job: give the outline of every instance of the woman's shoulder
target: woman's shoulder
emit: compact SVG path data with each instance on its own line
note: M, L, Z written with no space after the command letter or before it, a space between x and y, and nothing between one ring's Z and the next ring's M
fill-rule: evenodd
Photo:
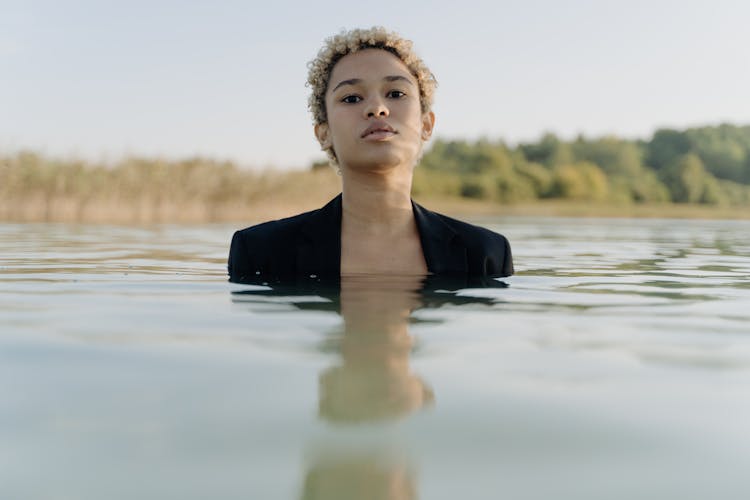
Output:
M267 274L269 275L294 273L301 242L308 239L322 238L329 231L337 217L340 221L340 196L321 208L285 218L261 223L236 231L232 238L228 261L229 278L235 279L249 275Z
M485 245L508 244L508 240L504 235L481 226L473 224L438 213L436 213L450 228L457 232L467 244L480 245Z
M508 276L514 273L513 263L510 243L504 235L481 226L473 224L436 212L430 211L418 205L421 222L424 226L429 226L429 230L444 240L452 240L465 249L469 274L497 276Z
M436 212L426 209L420 205L416 205L419 209L423 219L431 220L433 225L438 221L443 224L463 241L466 246L473 247L494 247L499 245L503 247L509 246L507 238L501 234L481 226L473 224Z
M238 230L234 234L233 240L238 239L247 241L261 239L264 241L276 241L277 238L296 233L304 223L315 211L311 211L289 217L264 222Z
M266 243L275 243L283 244L286 239L296 237L301 231L327 223L338 215L340 219L340 195L320 208L284 218L261 223L236 231L233 240L250 241L262 241Z
M280 219L264 222L235 231L231 242L228 261L228 270L230 277L237 278L249 274L267 272L269 264L283 257L291 251L296 244L300 230L304 227L306 220L310 218L314 211Z

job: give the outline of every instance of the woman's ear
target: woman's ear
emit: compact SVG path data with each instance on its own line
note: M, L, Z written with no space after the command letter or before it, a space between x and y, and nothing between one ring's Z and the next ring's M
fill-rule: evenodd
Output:
M314 131L315 135L321 146L321 149L325 151L332 147L332 143L330 139L330 133L329 128L327 123L319 123L314 126Z
M435 120L435 113L431 111L422 115L422 130L421 137L423 141L427 141L431 137L434 126Z

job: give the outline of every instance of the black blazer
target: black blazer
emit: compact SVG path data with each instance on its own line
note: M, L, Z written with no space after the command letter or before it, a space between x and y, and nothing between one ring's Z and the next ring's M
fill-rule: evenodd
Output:
M342 198L340 194L322 208L284 219L263 223L235 232L231 244L228 262L228 270L231 281L265 280L280 280L291 278L336 279L340 277ZM413 210L428 270L435 275L460 275L478 277L505 277L514 273L510 245L505 237L487 229L456 220L428 210L413 202Z

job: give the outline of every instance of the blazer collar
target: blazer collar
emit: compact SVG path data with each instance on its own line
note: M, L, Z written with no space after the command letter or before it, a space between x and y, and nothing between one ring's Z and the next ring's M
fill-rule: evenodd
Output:
M429 271L434 274L465 274L468 270L466 247L462 243L458 234L444 221L443 217L427 209L412 201L413 210L419 233L425 259Z
M340 194L324 206L311 213L301 230L302 237L297 246L297 274L331 276L340 276L341 244L342 194ZM455 231L437 214L412 201L412 206L427 267L432 274L458 273L466 273L468 269L466 249Z
M340 194L321 208L312 212L301 229L301 237L296 246L297 250L297 274L302 275L320 277L336 277L340 276L341 242L342 196Z

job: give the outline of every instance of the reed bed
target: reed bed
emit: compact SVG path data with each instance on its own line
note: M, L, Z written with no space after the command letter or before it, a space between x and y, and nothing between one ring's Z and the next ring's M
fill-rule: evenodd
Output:
M305 171L257 171L241 169L232 163L200 158L177 161L155 159L129 158L112 165L94 164L78 160L52 160L31 152L24 152L0 158L0 219L7 221L33 222L155 223L251 222L265 220L319 207L340 191L340 179L331 169L317 169Z

